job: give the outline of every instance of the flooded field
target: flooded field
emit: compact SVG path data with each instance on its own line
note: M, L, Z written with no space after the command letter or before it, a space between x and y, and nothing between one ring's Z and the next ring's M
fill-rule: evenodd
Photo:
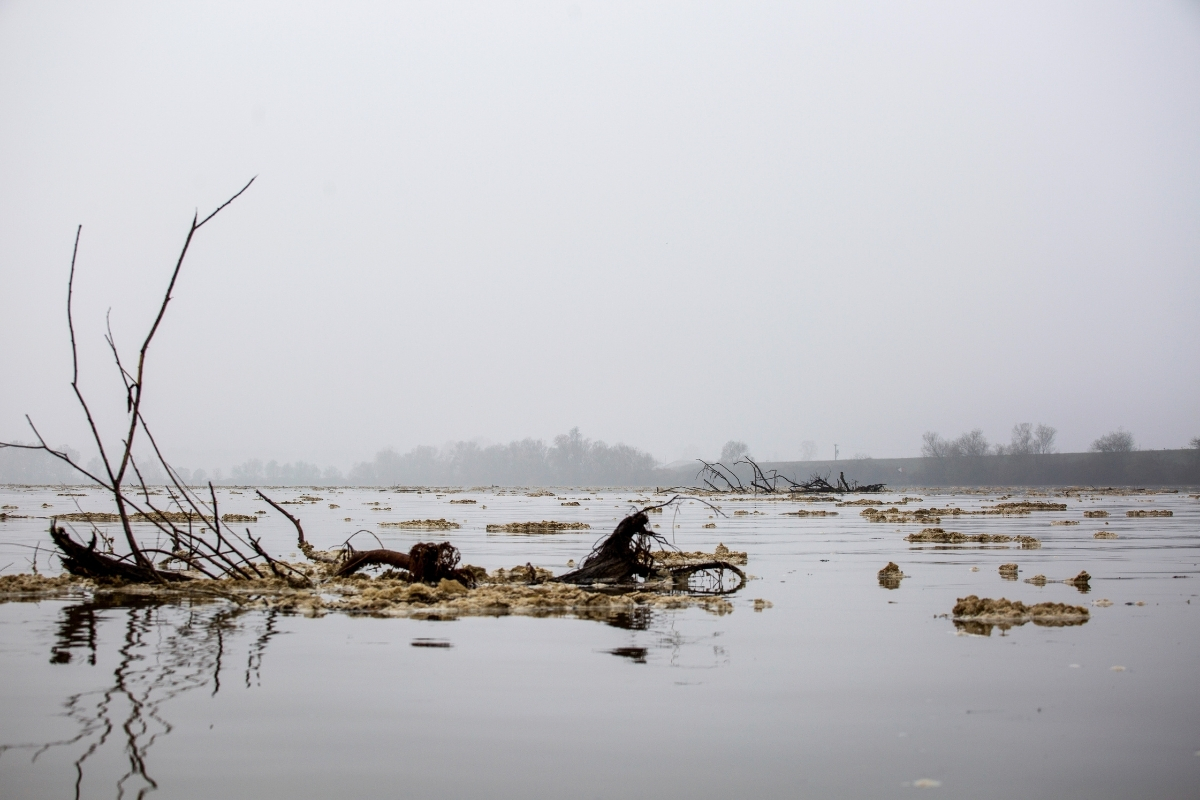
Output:
M235 604L216 596L164 599L112 589L49 597L7 594L0 603L0 797L333 797L574 797L585 798L895 796L1109 798L1200 797L1200 498L1183 493L1057 492L930 493L909 491L815 501L722 496L652 515L658 531L682 550L746 552L748 581L741 591L686 608L641 604L587 613L540 608L460 614L444 599L379 607L389 617L348 612L332 594L307 605ZM415 491L291 488L266 491L300 518L313 545L330 549L357 533L355 547L407 550L418 541L452 541L470 566L567 573L628 513L665 497L628 490ZM87 489L0 488L0 575L59 572L47 537L50 516L112 511L104 495ZM300 561L293 526L247 489L219 489L221 513L237 514L276 557ZM70 525L86 541L92 526L80 520Z

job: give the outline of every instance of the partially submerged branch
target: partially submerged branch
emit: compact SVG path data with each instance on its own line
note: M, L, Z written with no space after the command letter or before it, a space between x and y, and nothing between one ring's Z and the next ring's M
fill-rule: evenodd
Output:
M471 569L458 567L460 556L459 551L448 542L438 543L416 543L407 554L388 549L378 549L366 551L350 551L344 563L333 575L340 577L347 576L365 567L376 566L386 566L406 571L411 582L436 583L444 579L457 581L470 589L476 585L476 575Z
M338 557L317 550L306 538L300 520L266 495L261 490L256 490L256 494L262 499L287 518L293 525L297 531L298 543L298 548L310 561L333 564L339 562Z

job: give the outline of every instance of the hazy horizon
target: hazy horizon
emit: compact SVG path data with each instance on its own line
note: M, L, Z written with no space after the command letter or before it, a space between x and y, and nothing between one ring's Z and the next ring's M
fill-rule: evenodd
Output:
M127 359L135 356L195 209L208 212L257 174L255 186L199 234L150 357L145 412L173 464L210 469L260 459L352 468L383 449L552 439L577 425L588 438L644 450L661 463L716 455L733 438L764 460L797 460L811 441L819 459L918 456L926 430L953 437L977 428L1001 444L1020 421L1056 426L1059 451L1085 451L1095 438L1124 427L1144 449L1183 447L1200 432L1200 375L1194 367L1200 317L1200 5L1189 3L656 4L563 3L311 7L0 4L0 292L7 301L0 319L0 440L30 440L27 412L50 442L91 452L72 394L64 299L75 225L83 224L75 298L83 384L114 444L125 401L103 339L106 312Z

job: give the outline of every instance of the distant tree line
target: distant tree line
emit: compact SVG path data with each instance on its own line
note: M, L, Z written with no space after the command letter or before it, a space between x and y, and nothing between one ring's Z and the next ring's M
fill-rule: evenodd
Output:
M954 439L944 439L938 433L930 431L923 434L922 456L938 458L964 456L1046 454L1056 452L1055 441L1057 429L1040 423L1035 428L1031 422L1014 424L1009 445L991 445L979 428L965 433Z
M978 427L953 439L945 439L935 432L930 431L923 434L922 456L936 458L963 456L1046 454L1057 452L1055 446L1056 428L1043 424L1019 423L1013 427L1009 444L991 445ZM1119 428L1094 440L1088 449L1093 452L1132 452L1138 449L1132 433ZM1195 437L1188 443L1191 447L1200 448L1200 437Z
M293 485L339 485L347 483L341 471L335 467L321 467L301 461L293 463L279 464L275 459L265 463L258 459L252 459L232 468L230 478L221 482L243 485L270 485L274 486Z
M535 438L488 446L462 441L439 448L422 445L402 454L390 448L379 451L373 460L356 464L346 474L335 467L322 467L302 461L287 463L250 459L224 473L219 469L176 469L180 482L200 487L205 484L299 486L342 485L492 485L515 486L550 485L649 485L678 476L665 476L653 456L632 446L589 440L575 427L569 433L557 436L550 445ZM1013 427L1009 444L992 445L978 428L948 440L933 432L923 434L922 456L933 458L964 456L1042 454L1055 452L1056 428L1043 424L1019 423ZM0 447L0 483L36 485L82 484L87 480L45 452ZM1138 449L1132 433L1119 429L1096 439L1088 449L1095 452L1131 452ZM750 455L746 443L732 440L723 446L720 461L731 464ZM163 485L167 477L149 458L138 464L147 485ZM95 474L103 474L99 459L92 459L86 467ZM1200 450L1200 436L1191 438L1188 446ZM78 462L78 452L64 445L62 449ZM136 483L136 475L129 475L126 482Z
M585 438L577 427L555 438L551 446L532 438L484 447L475 442L457 442L440 449L428 446L419 446L402 455L389 448L380 451L373 461L356 464L348 474L349 484L356 485L441 484L446 485L633 485L653 483L658 463L652 455L625 444L610 445Z
M63 462L43 451L14 448L0 448L0 483L34 485L77 484L86 480ZM66 452L78 463L79 453L65 444L57 448L61 452Z

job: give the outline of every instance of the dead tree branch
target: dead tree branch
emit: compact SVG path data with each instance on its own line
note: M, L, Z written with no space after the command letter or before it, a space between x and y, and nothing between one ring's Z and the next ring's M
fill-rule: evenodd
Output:
M201 220L195 213L156 315L140 347L135 369L126 369L106 315L106 339L124 387L127 422L118 455L110 455L87 398L80 387L78 346L74 322L74 284L82 226L77 227L67 285L67 319L72 361L71 387L100 456L103 472L98 475L76 463L68 454L49 447L30 417L26 418L38 441L37 446L0 442L0 446L42 451L59 460L111 494L129 553L125 556L111 556L95 551L95 537L89 547L78 543L62 528L52 525L51 536L58 547L68 570L91 576L161 582L182 580L189 577L155 568L148 554L160 552L210 577L217 575L244 578L262 575L252 558L262 557L273 570L276 566L254 540L248 543L230 529L223 532L214 488L209 484L209 504L204 503L182 481L164 457L145 420L142 410L150 347L161 326L195 233L245 192L254 181L253 177L245 186ZM175 524L177 517L155 506L133 452L138 431L143 431L172 486L167 493L187 523L186 529ZM171 541L173 552L141 546L134 534L133 521L148 522ZM131 474L140 489L142 502L127 492L125 484ZM199 532L192 526L193 517L204 526ZM255 551L249 556L241 547Z

